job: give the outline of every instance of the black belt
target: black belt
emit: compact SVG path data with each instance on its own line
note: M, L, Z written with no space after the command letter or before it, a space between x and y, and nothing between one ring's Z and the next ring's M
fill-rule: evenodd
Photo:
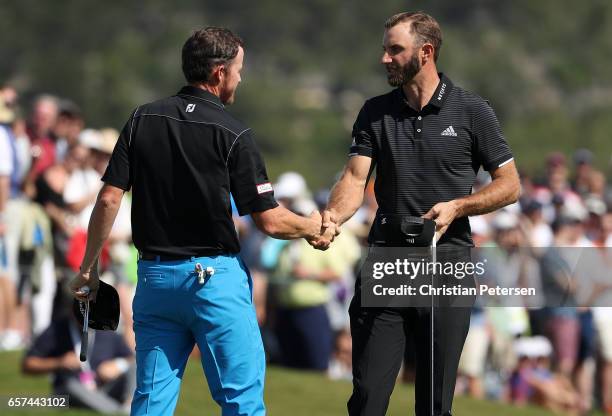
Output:
M224 254L226 253L211 250L211 251L199 253L193 255L183 254L162 254L153 252L141 251L138 252L138 259L148 261L177 261L188 260L194 257L210 257Z

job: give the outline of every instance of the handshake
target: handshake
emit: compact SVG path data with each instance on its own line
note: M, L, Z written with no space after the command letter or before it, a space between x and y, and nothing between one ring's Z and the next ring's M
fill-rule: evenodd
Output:
M314 221L316 226L318 226L318 232L313 236L306 239L313 248L320 250L327 250L334 238L340 234L340 224L338 224L338 218L331 210L325 210L321 212L315 210L309 216L310 220Z

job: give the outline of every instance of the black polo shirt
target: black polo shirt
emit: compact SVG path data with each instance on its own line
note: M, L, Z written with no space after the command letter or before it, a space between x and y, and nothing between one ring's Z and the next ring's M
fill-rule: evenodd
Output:
M488 172L510 161L513 157L493 110L486 100L455 85L444 75L440 73L440 82L429 103L420 111L412 109L407 103L402 89L398 88L386 94L367 100L359 114L353 128L353 140L349 155L361 155L371 157L376 168L375 196L379 205L378 212L386 214L403 214L421 216L437 203L448 201L470 195L477 171L482 165ZM456 219L449 227L438 244L473 245L468 217Z
M122 131L102 180L106 183L132 192L132 227L134 244L141 251L170 255L199 256L238 252L240 248L231 213L230 193L234 199L240 215L263 211L277 206L261 155L256 146L250 129L227 113L218 97L198 88L186 86L177 95L138 107L128 121Z

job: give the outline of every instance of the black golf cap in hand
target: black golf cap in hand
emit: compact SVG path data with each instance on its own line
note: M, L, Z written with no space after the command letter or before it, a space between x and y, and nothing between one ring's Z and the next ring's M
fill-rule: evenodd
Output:
M114 287L100 280L95 302L90 300L89 321L87 327L98 330L116 330L118 326L120 314L120 306L118 293ZM75 299L73 305L73 311L80 325L83 326L85 311L85 303Z

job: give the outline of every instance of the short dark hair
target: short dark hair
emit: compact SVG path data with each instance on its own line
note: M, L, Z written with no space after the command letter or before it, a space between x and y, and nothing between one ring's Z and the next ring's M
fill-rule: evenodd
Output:
M187 40L183 46L182 51L182 69L187 82L192 83L204 83L208 82L215 66L222 65L235 58L239 51L239 47L243 46L243 41L228 29L217 27L208 27L203 29L195 31Z
M389 29L400 23L406 22L410 22L410 32L414 34L419 47L426 43L430 43L434 49L434 61L437 61L442 43L442 35L440 27L437 21L431 16L423 12L419 11L417 12L405 12L396 14L390 17L385 23L385 29Z

